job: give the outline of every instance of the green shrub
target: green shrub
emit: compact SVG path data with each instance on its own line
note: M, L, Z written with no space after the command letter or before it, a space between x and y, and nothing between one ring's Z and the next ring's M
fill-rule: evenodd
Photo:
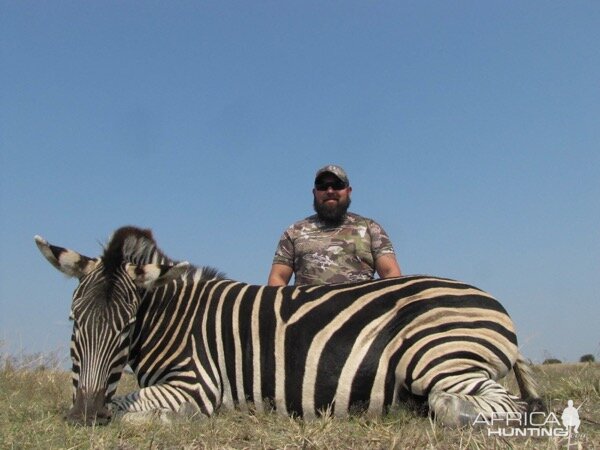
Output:
M584 363L587 362L591 362L591 363L595 362L595 358L594 355L590 354L585 354L587 355L583 355L580 359L580 362Z
M549 358L543 361L544 366L545 365L552 364L561 364L562 362L561 360L554 358Z

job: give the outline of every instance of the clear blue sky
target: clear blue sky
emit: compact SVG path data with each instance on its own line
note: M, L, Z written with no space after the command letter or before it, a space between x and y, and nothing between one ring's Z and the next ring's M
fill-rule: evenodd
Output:
M65 279L42 258L33 242L34 234L94 257L113 230L126 223L152 228L160 246L172 257L218 268L236 280L264 284L276 244L285 226L312 213L311 187L315 170L326 163L338 163L347 169L354 189L352 211L378 220L392 237L404 274L423 273L465 280L500 298L516 322L524 354L537 361L550 356L573 362L588 352L600 357L600 5L598 1L424 1L309 1L43 2L0 0L0 245L0 339L10 352L58 351L67 358L70 325L67 320L74 280Z

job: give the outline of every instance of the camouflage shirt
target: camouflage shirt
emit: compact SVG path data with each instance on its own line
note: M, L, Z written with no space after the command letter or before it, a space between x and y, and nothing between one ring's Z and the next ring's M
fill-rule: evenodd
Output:
M344 221L340 226L329 226L320 221L317 215L311 216L290 226L282 235L275 253L273 263L291 266L295 275L295 284L329 284L373 279L375 271L375 260L385 254L393 254L394 250L391 241L382 227L373 220L348 212Z

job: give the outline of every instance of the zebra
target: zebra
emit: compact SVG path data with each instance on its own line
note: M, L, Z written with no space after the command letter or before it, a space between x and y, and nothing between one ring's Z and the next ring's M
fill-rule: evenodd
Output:
M344 284L273 287L253 285L227 279L215 269L172 260L159 249L150 230L127 226L114 232L100 257L92 258L34 237L43 256L61 272L80 281L73 294L70 316L73 322L71 345L73 402L66 419L73 424L106 424L114 417L124 419L151 414L167 417L211 416L220 408L235 408L253 412L272 411L308 419L326 414L342 417L355 413L382 414L408 398L418 400L441 423L452 428L471 424L479 417L543 408L532 371L519 351L513 323L500 303L482 290L455 280L419 275ZM140 389L123 396L114 396L125 366L130 365ZM515 373L521 397L513 396L498 381L512 369Z

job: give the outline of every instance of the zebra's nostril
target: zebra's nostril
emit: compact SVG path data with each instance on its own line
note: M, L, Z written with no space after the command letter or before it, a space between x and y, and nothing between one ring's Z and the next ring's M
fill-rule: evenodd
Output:
M84 425L88 426L95 425L105 425L110 421L112 414L105 404L105 390L89 393L84 389L78 389L76 393L75 399L72 407L69 411L66 418L67 422L74 425Z
M99 425L106 425L110 422L111 418L111 415L109 414L105 415L100 415L96 416L95 421L96 424Z
M72 425L86 426L101 425L106 425L110 422L112 415L109 411L100 411L95 414L81 414L77 411L70 410L65 418L66 422Z

